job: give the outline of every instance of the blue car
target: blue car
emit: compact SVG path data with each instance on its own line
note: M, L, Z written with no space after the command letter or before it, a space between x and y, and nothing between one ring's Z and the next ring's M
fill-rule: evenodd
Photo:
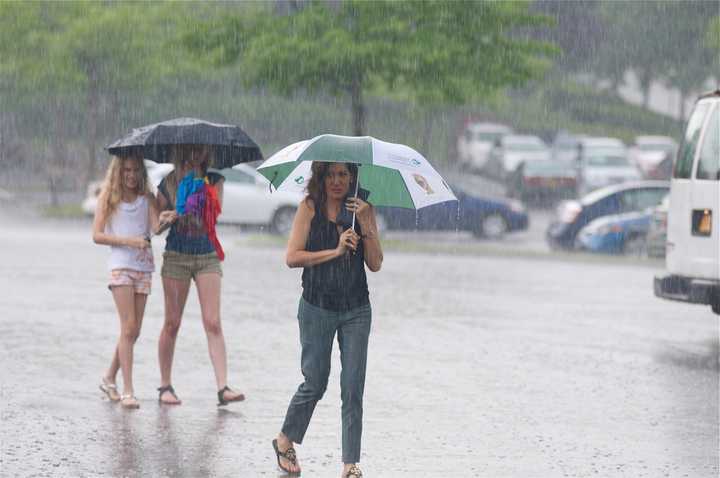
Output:
M529 222L527 211L522 203L516 200L501 198L488 198L472 195L457 186L451 186L458 200L438 204L426 207L417 211L403 208L377 206L378 220L382 228L394 230L427 230L470 231L476 236L496 239L502 237L505 233L527 229Z
M660 203L669 190L669 183L662 181L636 181L609 186L593 191L578 201L564 201L558 206L556 218L551 222L546 232L546 240L552 249L574 249L577 243L576 239L580 231L587 225L595 219L606 216L635 212L641 212Z
M576 239L576 248L593 252L615 254L623 254L642 255L646 250L646 240L652 217L650 210L643 212L637 212L601 217L591 222L580 231Z

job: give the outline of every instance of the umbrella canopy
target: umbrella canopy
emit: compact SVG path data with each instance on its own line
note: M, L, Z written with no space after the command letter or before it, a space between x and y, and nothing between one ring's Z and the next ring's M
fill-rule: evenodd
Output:
M313 161L354 163L359 165L359 182L363 188L371 192L369 200L374 206L389 206L416 209L447 201L457 200L450 188L440 175L421 154L408 146L385 142L372 137L352 137L326 134L290 145L275 154L258 167L257 171L267 178L275 188L303 191L311 175L311 165Z
M239 126L233 125L212 123L204 120L192 118L178 118L133 129L129 134L109 145L107 149L110 154L118 154L129 153L134 149L142 147L144 151L144 157L160 163L170 161L169 149L172 145L207 145L212 147L214 152L213 167L220 169L230 167L236 164L264 159L258 146Z

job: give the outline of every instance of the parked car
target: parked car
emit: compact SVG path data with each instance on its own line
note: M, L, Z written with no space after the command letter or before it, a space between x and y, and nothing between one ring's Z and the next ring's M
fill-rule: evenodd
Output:
M288 234L290 230L297 206L304 197L302 193L286 191L270 191L269 182L252 167L244 163L233 167L217 171L225 177L223 188L223 205L222 212L218 218L218 223L225 224L235 224L266 228L270 231L279 234ZM151 184L155 189L165 176L173 170L173 165L164 163L158 164L146 159L146 165ZM83 210L90 215L94 214L95 209L102 182L96 180L88 187L88 196L82 204Z
M595 219L582 228L577 236L575 248L581 250L600 253L623 254L641 256L647 254L646 239L651 220L651 209L641 212L632 212L621 214L605 216Z
M635 138L635 143L630 149L630 156L631 162L637 166L645 179L654 179L669 180L672 172L672 160L675 156L677 152L677 143L671 137L665 136L639 136Z
M386 229L425 230L454 230L470 231L477 237L484 237L494 239L498 239L510 232L528 229L529 220L527 212L524 206L521 202L512 199L483 197L471 194L457 185L450 185L458 200L446 202L423 208L417 211L403 208L385 207L377 207L379 227ZM372 203L372 195L368 200Z
M514 172L507 178L507 195L520 199L524 204L543 205L548 205L560 199L570 199L576 197L577 189L575 164L569 161L547 160L529 160L521 162Z
M173 168L172 164L159 163L149 160L144 160L153 194L156 194L157 186L162 180ZM86 215L93 216L95 213L98 198L101 192L103 180L96 180L89 183L85 199L81 202L81 209Z
M581 193L587 193L599 188L610 185L629 181L640 180L641 176L637 168L629 162L627 148L621 141L615 138L602 138L589 137L579 140L579 185Z
M586 137L585 135L578 135L572 134L564 130L559 130L552 142L551 149L552 155L555 160L566 161L576 161L580 149L579 144L582 139Z
M666 262L667 272L654 278L654 294L662 298L692 303L710 305L714 313L720 314L720 207L720 89L698 99L687 124L683 140L674 167L671 185L667 225Z
M670 196L668 193L661 203L652 210L651 218L647 235L647 254L651 257L664 258L666 254L667 224L667 220Z
M504 180L517 169L520 164L525 161L549 161L551 158L551 152L543 140L536 136L530 135L522 135L508 134L496 140L487 162L486 169L489 175Z
M477 172L482 172L485 166L491 150L496 140L507 134L511 134L514 131L508 126L500 124L483 122L471 122L466 125L457 142L458 159L460 166L466 169Z
M580 230L595 219L609 215L643 211L658 204L669 191L669 183L661 181L639 181L609 186L596 190L578 200L563 201L558 205L555 218L550 224L546 232L546 239L551 248L573 249L576 244L576 238Z
M265 228L274 233L285 235L290 231L297 207L304 197L303 193L292 191L270 191L269 182L252 167L246 164L240 164L233 167L219 171L225 178L223 190L223 210L218 219L218 223L226 223L247 225Z

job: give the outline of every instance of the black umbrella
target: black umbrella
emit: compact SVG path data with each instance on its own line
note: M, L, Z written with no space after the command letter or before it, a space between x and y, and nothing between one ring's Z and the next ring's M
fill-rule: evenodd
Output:
M109 145L107 149L110 154L127 154L138 148L143 148L144 158L159 162L170 162L169 150L172 145L207 145L212 147L214 151L213 167L219 169L227 168L240 163L262 160L263 156L258 146L239 126L213 123L203 120L192 118L178 118L133 129L129 134Z

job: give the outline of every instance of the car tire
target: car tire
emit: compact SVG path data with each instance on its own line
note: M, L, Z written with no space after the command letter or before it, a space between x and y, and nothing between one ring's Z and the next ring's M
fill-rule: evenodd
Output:
M388 229L388 223L387 219L382 215L384 214L376 213L375 220L376 218L376 223L377 231L378 233L382 233Z
M473 232L476 237L482 237L493 240L502 239L509 229L508 223L504 216L499 213L491 213L484 216L480 219L478 224Z
M297 208L288 206L285 206L278 209L274 214L271 223L271 229L273 233L281 235L289 235Z
M625 241L623 247L623 253L626 255L636 257L647 257L647 244L646 237L642 235L637 235L629 237Z

